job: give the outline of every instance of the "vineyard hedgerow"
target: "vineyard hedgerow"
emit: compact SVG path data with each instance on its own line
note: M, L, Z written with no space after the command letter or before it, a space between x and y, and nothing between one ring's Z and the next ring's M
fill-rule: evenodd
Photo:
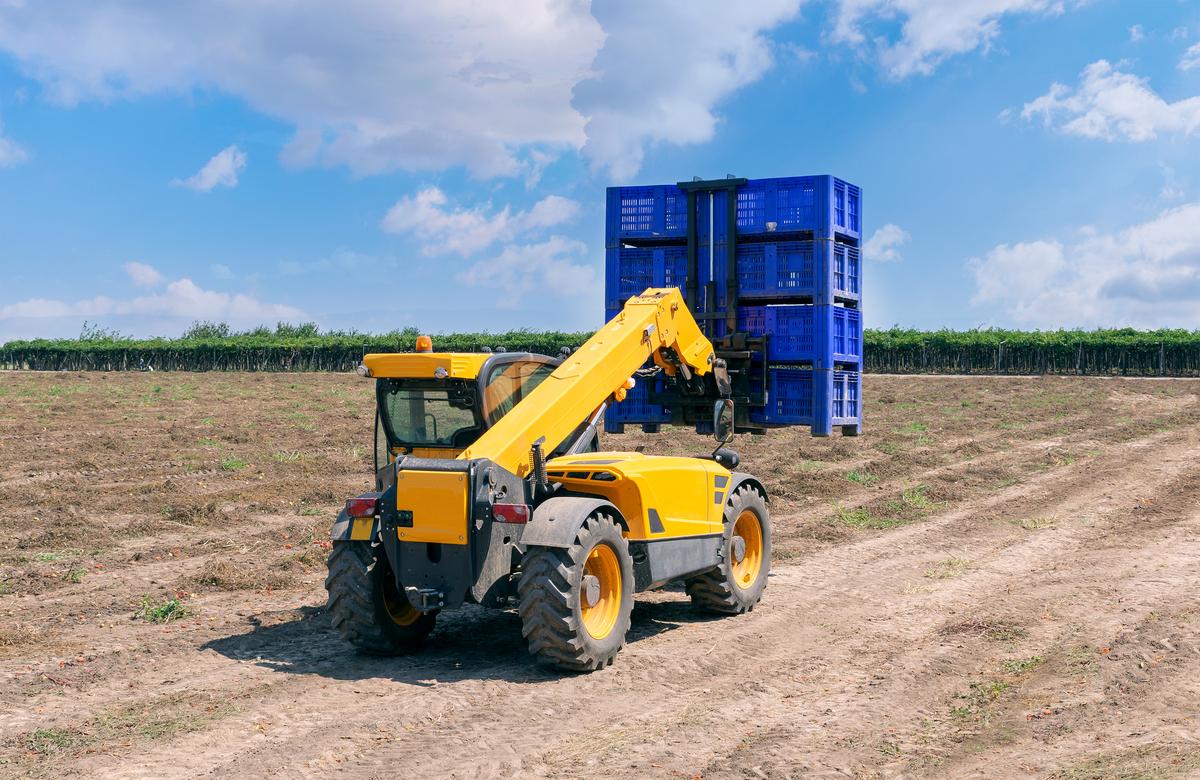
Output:
M1174 330L1141 331L1130 329L1023 331L993 329L962 331L923 331L895 328L865 332L866 371L882 373L974 373L1123 375L1146 376L1200 376L1200 331Z
M923 331L895 328L865 331L865 371L880 373L1110 374L1140 376L1200 376L1200 331L1173 330L1139 331L1133 329L1036 331L986 330L956 331ZM315 324L287 325L236 333L223 323L197 323L180 338L133 339L104 329L86 327L78 339L11 341L0 348L0 367L46 370L134 370L151 367L156 370L315 371L348 371L357 366L364 353L411 351L419 331L409 328L379 335L332 331L322 333ZM576 347L592 334L517 330L501 333L461 333L434 336L438 351L506 350L558 354L563 347Z
M198 371L221 370L246 371L353 371L366 353L412 351L418 332L414 327L379 335L337 331L321 332L315 324L293 325L282 323L273 329L262 327L248 332L234 332L224 323L197 323L178 339L161 338L133 339L111 331L86 327L78 339L11 341L0 347L0 367L40 370L137 370L141 369ZM591 333L538 332L520 330L503 333L464 333L435 336L438 351L476 352L485 350L528 351L557 355L562 348L580 345Z

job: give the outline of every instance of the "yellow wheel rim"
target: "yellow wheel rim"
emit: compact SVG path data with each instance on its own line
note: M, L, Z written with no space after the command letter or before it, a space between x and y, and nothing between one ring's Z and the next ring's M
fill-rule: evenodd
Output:
M746 509L738 517L734 525L731 549L733 562L732 571L735 584L741 589L748 589L756 583L762 567L763 551L763 534L760 520L754 512ZM742 544L738 544L738 538L742 539Z
M389 583L384 587L383 600L385 609L393 623L399 626L409 626L413 624L420 618L422 613L410 604L406 596L399 593L393 584ZM386 573L389 578L391 573Z
M602 639L608 636L616 624L622 600L621 570L616 552L608 544L602 543L594 547L586 559L579 589L579 599L584 627L593 638Z

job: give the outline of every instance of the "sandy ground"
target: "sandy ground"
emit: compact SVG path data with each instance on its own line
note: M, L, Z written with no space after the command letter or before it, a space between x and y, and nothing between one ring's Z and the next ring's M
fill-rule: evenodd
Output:
M333 375L23 374L0 374L0 777L160 777L359 776L618 778L960 777L1151 778L1200 775L1200 382L1093 379L868 377L866 431L858 439L813 440L799 430L741 439L734 445L771 491L777 557L764 602L749 616L715 619L696 613L677 589L644 595L635 608L632 640L612 668L592 675L562 675L537 667L526 653L515 614L469 608L443 615L426 651L400 660L356 657L332 631L323 610L324 531L340 500L369 485L371 392L363 380ZM678 431L607 437L607 448L686 453L705 449L707 440ZM173 597L185 614L164 624L146 615Z

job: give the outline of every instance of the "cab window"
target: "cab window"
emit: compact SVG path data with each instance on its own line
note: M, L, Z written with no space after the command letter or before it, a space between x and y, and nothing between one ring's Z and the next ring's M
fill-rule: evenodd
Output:
M484 388L484 416L490 426L494 424L546 379L557 367L551 363L528 361L519 361L493 366L485 377Z
M464 382L451 382L433 386L413 383L405 380L382 380L379 385L378 395L380 418L390 447L416 448L421 447L466 447L477 438L482 429L474 387Z

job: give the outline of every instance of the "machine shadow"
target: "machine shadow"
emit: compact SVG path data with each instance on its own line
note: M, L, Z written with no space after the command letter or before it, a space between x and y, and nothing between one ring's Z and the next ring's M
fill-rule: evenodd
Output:
M358 654L333 630L324 607L304 607L298 610L299 619L269 625L255 618L253 630L211 640L200 647L239 662L253 664L285 673L321 676L340 680L387 679L423 687L468 679L539 683L571 674L542 666L529 654L521 632L521 622L515 611L502 611L467 605L460 609L439 615L438 626L419 653L396 657L375 657ZM691 624L720 618L695 610L687 600L635 602L628 640L630 644Z

